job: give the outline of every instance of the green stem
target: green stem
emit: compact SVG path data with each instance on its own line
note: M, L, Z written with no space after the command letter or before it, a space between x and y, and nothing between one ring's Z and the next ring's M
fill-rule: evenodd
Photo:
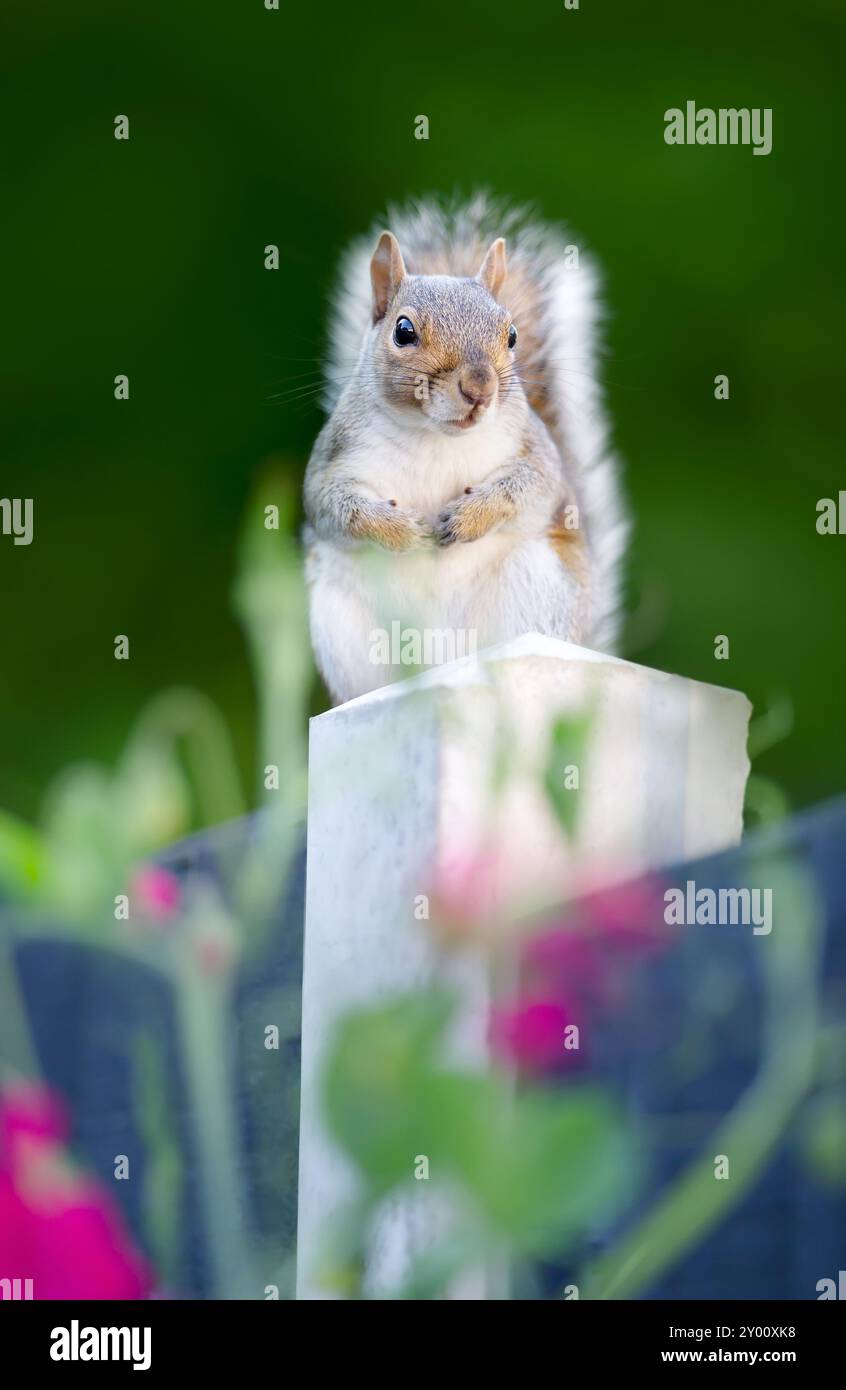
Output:
M242 1299L259 1297L261 1290L246 1237L240 1198L243 1185L238 1140L238 1125L235 1110L233 1077L228 1045L232 1036L230 975L226 972L203 976L187 953L177 984L177 1014L193 1113L202 1205L216 1299Z
M184 1187L184 1168L172 1116L165 1054L162 1038L146 1029L137 1035L133 1052L134 1110L146 1157L144 1176L144 1201L145 1223L160 1280L170 1289L179 1289L182 1272L180 1263L182 1198Z
M767 1006L765 1058L757 1079L712 1136L708 1153L697 1158L671 1189L617 1246L599 1256L585 1271L580 1282L585 1299L620 1299L633 1297L686 1252L742 1199L776 1146L788 1122L814 1079L818 1034L816 983L816 916L810 888L804 888L804 902L800 901L802 885L799 871L787 868L774 875L782 878L782 893L773 888L774 899L783 904L793 896L798 909L780 911L774 934L762 941ZM730 1160L730 1178L718 1181L714 1174L714 1157L722 1153Z
M244 814L246 808L235 758L226 724L213 702L200 692L186 687L180 687L164 692L152 700L140 718L133 736L133 742L141 743L184 740L185 756L191 773L203 824L213 824Z
M747 820L753 815L758 825L765 826L778 823L790 815L790 803L778 784L771 779L752 773L748 778L744 804L744 813Z

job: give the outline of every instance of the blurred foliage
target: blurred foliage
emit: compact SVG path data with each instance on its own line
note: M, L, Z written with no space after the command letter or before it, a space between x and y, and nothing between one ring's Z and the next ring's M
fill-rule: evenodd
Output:
M501 1258L513 1263L546 1255L579 1257L579 1238L601 1229L616 1232L580 1270L582 1298L635 1298L729 1217L758 1182L786 1137L793 1136L814 1178L835 1187L846 1181L846 1127L842 1088L830 1085L842 1069L842 1026L828 1024L818 981L822 920L813 876L792 858L771 854L749 864L771 887L779 906L777 929L759 960L765 1013L755 1043L758 1070L733 1104L711 1121L669 1184L637 1205L649 1156L659 1141L660 1123L637 1124L617 1105L618 1097L572 1073L564 1086L550 1088L524 1072L516 1084L511 1066L473 1073L450 1062L450 1025L458 1002L442 988L426 988L346 1015L334 1031L323 1073L325 1113L330 1130L357 1170L358 1192L346 1215L329 1230L321 1280L346 1296L372 1295L364 1276L371 1237L388 1198L429 1202L428 1188L451 1204L448 1229L414 1262L407 1284L393 1292L398 1297L442 1297L454 1275ZM623 899L626 928L645 927L649 914L630 887ZM492 941L476 936L477 968L490 950L491 979L504 972ZM731 1183L715 1181L715 1155L731 1155ZM557 930L576 947L578 911L568 923L566 909ZM573 1003L577 998L572 952L566 987ZM526 923L511 921L510 952ZM619 936L612 957L622 965Z
M814 1172L826 1183L834 1187L846 1188L846 1090L841 1088L838 1092L824 1094L816 1098L805 1118L805 1126L801 1138L802 1149Z
M370 1218L387 1195L401 1188L427 1195L414 1178L414 1163L425 1157L431 1187L454 1198L456 1217L445 1239L416 1261L405 1296L432 1297L442 1293L451 1276L486 1259L535 1255L562 1250L599 1220L607 1221L636 1188L640 1168L638 1144L610 1098L599 1089L574 1086L561 1093L533 1086L516 1091L505 1071L469 1072L445 1065L445 1034L457 1002L443 990L419 990L381 1007L348 1015L338 1027L324 1070L325 1111L332 1134L355 1162L362 1180L360 1242L351 1266L362 1268ZM414 1157L415 1140L422 1153Z
M631 567L629 655L647 664L744 689L757 704L783 690L795 705L795 732L763 756L761 769L801 805L843 788L846 750L832 735L843 705L845 656L835 620L846 594L842 539L815 534L815 501L842 486L840 353L843 312L838 124L844 12L831 0L757 0L692 7L585 0L577 12L555 3L426 9L339 5L263 7L262 0L151 0L139 9L96 0L34 6L8 0L1 53L6 265L2 495L35 498L35 542L26 549L0 539L3 651L0 691L0 804L32 817L50 779L67 761L114 761L137 710L159 688L189 684L214 698L232 731L243 776L255 766L253 706L241 636L226 607L239 519L256 470L273 457L296 487L321 418L314 394L331 278L341 248L391 198L482 184L565 221L604 264L610 314L604 376L637 524ZM745 148L667 148L662 112L691 98L701 105L771 106L775 149L764 159ZM113 660L114 634L130 634L131 660ZM130 116L130 142L113 140L115 114ZM714 661L714 636L730 636L731 660ZM280 245L280 271L264 270L264 246ZM431 139L413 139L414 115L429 115ZM116 373L129 374L130 400L113 399ZM731 399L714 401L713 378L726 372Z
M247 1225L236 1070L231 1041L238 982L273 920L290 869L305 785L305 702L310 673L300 559L291 535L290 487L263 477L247 509L234 594L255 668L263 772L276 761L285 772L237 856L223 848L212 866L180 878L144 859L186 831L196 802L199 818L235 814L243 803L224 720L207 698L185 687L159 694L145 706L114 769L89 763L67 769L50 788L40 827L6 814L0 821L0 893L20 906L0 917L0 1067L31 1075L34 1065L27 1013L14 989L17 940L68 936L154 967L173 989L180 1061L187 1083L210 1284L216 1298L255 1298L259 1289L293 1290L291 1252L265 1228L259 1235ZM552 1021L555 1059L563 1055L565 1012L551 970L545 997L516 997L524 1034L513 1036L507 1065L472 1071L449 1058L458 999L429 986L347 1013L338 1024L322 1077L326 1123L358 1172L354 1198L346 1212L328 1214L324 1265L315 1272L329 1291L366 1298L369 1242L390 1198L430 1195L413 1180L421 1155L431 1165L435 1220L443 1198L454 1214L443 1236L415 1260L395 1297L439 1298L457 1275L484 1265L502 1270L516 1261L578 1253L581 1239L631 1213L652 1135L639 1131L609 1090L575 1075L560 1089L529 1075L540 1015ZM758 1077L674 1184L583 1275L588 1297L631 1296L712 1229L757 1177L818 1076L824 1088L808 1109L801 1143L811 1169L831 1184L842 1176L844 1128L836 1034L819 1030L815 982L817 922L812 885L788 865L770 864L766 873L791 925L763 960L767 1005ZM134 1039L132 1102L145 1152L144 1229L160 1282L179 1288L186 1169L159 1039L145 1031ZM282 1211L294 1179L293 1142L281 1163L276 1149L281 1131L293 1139L293 1095L280 1091L268 1107L268 1077L276 1074L267 1055L248 1065L242 1081L246 1111L255 1119L261 1204ZM583 760L591 723L588 711L554 721L540 778L565 834L571 831L578 794L567 788L569 772ZM454 937L496 976L516 979L511 957L523 927L517 910L509 914L507 937L462 930ZM655 894L632 894L612 909L604 930L619 933L620 916L636 947L639 928L654 928ZM267 988L260 1005L292 1039L299 1032L298 1002ZM711 1171L713 1144L733 1155L735 1182L715 1185ZM499 753L491 776L494 800L519 770ZM782 734L784 720L767 718L770 744Z
M786 855L761 854L748 863L750 875L768 882L778 906L778 923L759 962L765 1005L759 1045L757 1074L729 1111L719 1114L705 1142L640 1218L610 1249L602 1250L582 1273L586 1297L604 1299L634 1298L685 1252L696 1248L709 1231L717 1227L756 1184L796 1120L818 1074L823 1005L819 980L819 961L824 921L815 881L806 866ZM827 1161L829 1174L837 1161L830 1133L809 1157L818 1171ZM731 1155L731 1182L714 1181L715 1156Z
M133 874L148 857L184 838L194 825L214 825L243 815L247 805L226 722L208 696L187 686L159 692L142 707L113 769L93 763L70 764L48 785L40 825L30 825L10 812L0 811L0 898L54 910L59 920L81 922L87 931L112 941L116 895L130 892ZM247 930L266 925L286 878L300 834L306 794L306 708L312 668L306 628L305 594L298 548L293 540L289 483L263 475L245 512L234 603L245 632L255 671L261 765L257 798L268 811L264 830L236 866L228 886ZM265 502L271 494L283 504Z
M265 1145L259 1165L264 1186L273 1158L290 1204L293 1141L281 1166L267 1138L284 1124L293 1136L297 1096L267 1088L266 1058L237 1081L231 1035L242 969L254 966L287 886L294 850L301 838L305 787L306 705L312 670L306 634L305 599L299 552L292 536L291 485L270 473L262 476L245 511L233 597L255 670L263 814L238 845L209 846L209 863L180 877L149 858L186 835L192 824L215 823L239 816L246 806L225 720L208 696L185 686L159 692L144 705L113 768L91 762L68 766L49 786L40 823L31 826L15 815L0 813L0 1074L35 1076L38 1068L26 1002L17 986L16 947L29 939L83 941L110 956L141 962L164 978L172 992L179 1052L195 1140L195 1159L189 1176L161 1038L145 1029L131 1042L132 1110L145 1151L143 1229L160 1285L171 1291L181 1288L186 1184L197 1184L210 1284L216 1298L256 1297L271 1276L279 1286L291 1286L290 1252L274 1225L259 1238L245 1228L246 1187L240 1132L239 1094L253 1115L262 1109ZM279 1009L289 1035L298 1033L298 1003L268 985L261 1000L262 1011ZM57 1259L62 1238L54 1232L49 1254ZM265 776L274 763L279 777Z

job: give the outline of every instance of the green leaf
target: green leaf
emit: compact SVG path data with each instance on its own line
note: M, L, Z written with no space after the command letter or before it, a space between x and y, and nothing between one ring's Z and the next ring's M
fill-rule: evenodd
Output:
M510 1083L501 1076L441 1076L430 1094L430 1117L434 1128L439 1116L441 1130L430 1154L430 1169L437 1173L438 1147L447 1166L460 1178L482 1211L491 1231L507 1241L512 1252L528 1254L561 1249L575 1234L616 1210L634 1186L639 1173L633 1142L615 1107L597 1091L579 1088L560 1092L531 1090L513 1096Z
M181 765L172 748L162 739L138 739L127 748L113 779L113 802L123 841L130 856L135 859L145 858L188 833L191 826L191 793Z
M432 1141L430 1108L426 1102L426 1086L433 1070L433 1058L455 1004L450 993L435 990L402 998L384 1009L349 1015L338 1028L328 1056L323 1080L325 1109L331 1131L361 1169L371 1188L383 1192L412 1174L415 1155L429 1152L425 1144Z
M127 859L119 819L115 813L112 778L97 765L81 764L69 768L51 785L45 818L45 832L49 855L46 892L50 902L71 918L92 917L104 909L112 895L122 889Z
M583 716L559 716L553 725L547 764L544 776L544 786L549 801L561 826L568 835L572 835L576 827L578 815L581 777L591 717Z
M41 836L33 827L0 809L0 891L16 899L30 897L43 877L45 864L45 849Z

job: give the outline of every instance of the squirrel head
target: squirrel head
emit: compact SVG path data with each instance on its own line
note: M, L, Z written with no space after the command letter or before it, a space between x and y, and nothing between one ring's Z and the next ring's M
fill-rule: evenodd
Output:
M499 237L488 249L475 278L408 274L397 239L388 231L382 233L371 261L373 300L373 359L376 387L388 404L408 418L416 416L422 427L453 435L474 428L497 413L516 378L513 357L518 332L507 309L496 300L506 276L505 241Z

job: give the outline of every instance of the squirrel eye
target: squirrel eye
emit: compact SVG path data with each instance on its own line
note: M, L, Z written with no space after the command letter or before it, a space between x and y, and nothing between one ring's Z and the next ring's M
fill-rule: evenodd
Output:
M401 347L413 344L417 341L417 334L411 321L406 317L400 317L397 321L393 335L395 344Z
M512 323L508 333L508 345L509 349L513 349L517 340L517 332L516 328Z

